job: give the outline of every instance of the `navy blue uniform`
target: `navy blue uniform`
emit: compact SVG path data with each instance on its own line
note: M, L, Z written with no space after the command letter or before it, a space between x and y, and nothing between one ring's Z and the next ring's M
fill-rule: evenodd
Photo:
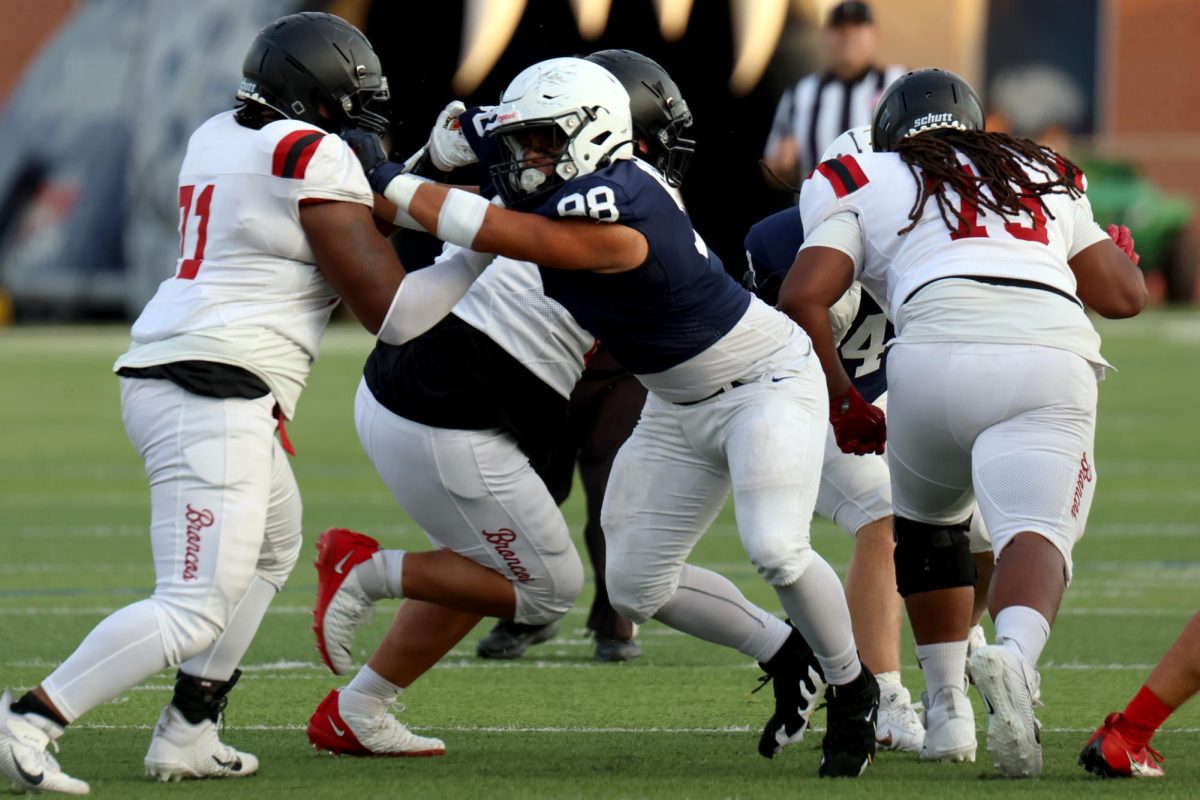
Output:
M622 366L637 374L651 374L667 370L701 353L725 336L746 312L752 297L725 272L722 264L697 235L686 212L676 202L661 178L630 158L564 184L535 211L554 220L581 217L627 225L644 234L650 248L646 261L633 270L613 274L541 268L545 293L568 309L581 325L605 343Z
M850 325L838 350L842 364L857 390L869 401L874 401L887 391L885 346L895 335L894 327L871 295L864 289L856 316ZM752 226L744 242L750 272L747 276L753 276L758 296L771 305L777 304L780 286L804 240L804 232L797 208L790 208L767 217Z

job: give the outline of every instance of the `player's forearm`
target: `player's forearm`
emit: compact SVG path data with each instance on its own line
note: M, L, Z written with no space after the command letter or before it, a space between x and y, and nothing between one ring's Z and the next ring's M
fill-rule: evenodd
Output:
M405 343L427 331L448 315L474 281L494 259L494 255L462 250L451 257L424 269L408 273L397 290L387 313L377 331L377 337L386 343L397 345Z
M817 356L825 373L829 398L837 398L843 396L851 388L852 383L843 366L836 347L827 309L821 302L793 302L785 309L782 301L779 308L804 329L811 339L814 352Z

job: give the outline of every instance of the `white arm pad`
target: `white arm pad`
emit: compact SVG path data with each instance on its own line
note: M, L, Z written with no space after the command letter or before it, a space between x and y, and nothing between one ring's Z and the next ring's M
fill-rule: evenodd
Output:
M389 181L382 195L395 205L402 212L407 213L413 197L416 191L426 180L412 175L402 174Z
M822 222L812 231L807 233L801 249L818 246L836 249L848 255L853 263L855 278L858 278L865 260L865 246L857 214L850 210L844 209L832 215Z
M388 344L400 345L424 333L448 315L474 281L495 258L494 254L482 254L467 250L463 250L424 269L407 273L403 278L377 335L378 339Z
M440 209L436 235L440 240L467 248L471 247L477 234L482 226L487 209L491 203L480 195L452 188L448 193Z

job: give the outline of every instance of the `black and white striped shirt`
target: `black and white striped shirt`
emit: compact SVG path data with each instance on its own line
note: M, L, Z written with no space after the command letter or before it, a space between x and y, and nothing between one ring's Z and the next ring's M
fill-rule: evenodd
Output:
M800 178L808 175L815 167L824 150L839 134L852 127L870 124L876 102L886 86L905 73L904 67L894 66L883 69L872 66L855 79L842 81L829 72L810 74L784 93L778 105L765 151L769 158L781 140L790 138L795 140L797 149L797 165Z

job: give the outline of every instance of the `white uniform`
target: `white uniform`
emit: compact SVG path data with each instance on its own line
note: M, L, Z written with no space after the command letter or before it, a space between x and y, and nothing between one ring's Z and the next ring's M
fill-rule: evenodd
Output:
M1094 432L1096 381L1106 365L1099 353L1099 339L1075 295L1075 280L1067 260L1107 236L1094 222L1087 199L1055 194L1044 197L1050 216L1031 202L1020 220L1002 221L947 194L963 217L952 235L931 198L914 230L900 237L916 194L915 181L898 155L885 153L848 156L822 164L801 190L801 215L806 230L817 231L821 223L844 224L850 211L861 233L865 256L856 262L855 277L876 296L885 297L899 334L889 355L889 445L895 514L935 525L965 521L976 496L997 555L1019 531L1039 532L1061 549L1069 569L1071 548L1083 532L1095 482ZM981 276L1001 285L954 276ZM960 157L964 170L975 167Z
M226 681L246 650L269 603L296 563L301 543L301 505L293 474L276 436L275 406L290 417L337 297L316 267L299 218L299 204L318 201L374 202L357 159L341 139L295 121L276 121L256 130L238 125L231 110L209 119L191 136L179 179L181 251L175 274L164 282L133 326L133 344L115 368L146 368L193 360L239 367L260 379L270 391L257 399L209 397L191 393L167 379L121 377L122 415L130 441L142 456L151 485L151 542L157 578L153 596L108 616L43 684L56 706L71 720L169 665L181 664L188 675Z
M411 419L386 407L363 380L355 400L355 419L360 441L379 474L406 512L420 525L435 547L450 549L511 579L516 591L515 621L527 624L549 624L570 609L583 587L583 568L563 515L511 430L470 428L450 415L437 425ZM566 309L545 295L536 265L499 257L458 302L451 313L489 338L566 402L596 344L594 337L582 329ZM419 391L420 374L376 375L375 380L392 384L385 393ZM439 351L437 342L416 341L407 347L431 347L430 358L459 358L460 353ZM452 257L460 248L448 244L439 260ZM466 360L455 365L462 369L483 368ZM487 397L472 397L473 406L491 403Z

